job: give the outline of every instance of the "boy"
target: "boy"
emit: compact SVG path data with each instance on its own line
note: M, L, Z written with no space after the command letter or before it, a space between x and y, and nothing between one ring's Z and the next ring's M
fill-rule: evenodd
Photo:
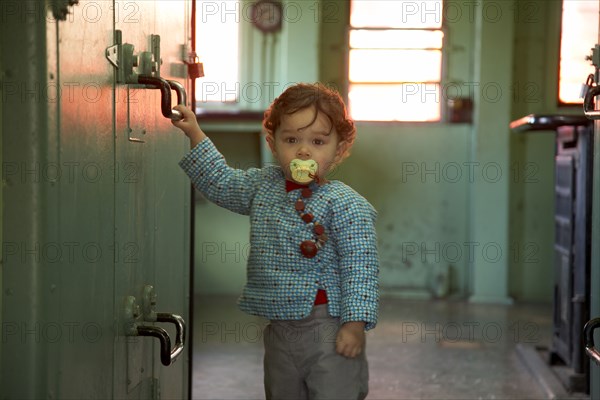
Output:
M184 116L182 121L173 121L190 139L192 149L179 163L197 188L212 202L240 214L249 215L251 220L250 247L247 270L247 282L239 301L240 310L269 319L270 323L265 329L265 391L267 399L363 399L368 392L368 373L365 353L365 331L376 326L378 309L378 277L379 265L374 224L377 213L366 200L340 181L326 181L326 174L347 156L354 141L356 130L339 94L320 84L298 84L289 88L274 101L265 113L263 122L268 144L278 165L242 170L230 168L222 156L198 126L194 113L185 107L177 106Z

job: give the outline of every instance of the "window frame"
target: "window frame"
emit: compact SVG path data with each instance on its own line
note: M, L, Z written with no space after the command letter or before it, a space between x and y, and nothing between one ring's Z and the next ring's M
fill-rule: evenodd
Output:
M360 26L356 27L351 25L352 13L352 0L348 1L347 27L345 39L347 44L345 72L346 76L346 88L345 92L346 102L350 111L350 89L353 84L384 85L400 85L410 83L421 85L439 85L439 119L433 120L411 120L395 119L375 120L357 119L352 116L358 123L397 124L438 124L448 122L447 113L448 106L444 98L443 89L447 81L447 48L448 34L447 23L443 10L439 18L441 19L439 28L430 28L416 27L402 28L382 27L368 26L370 27ZM372 31L383 30L408 31L420 31L441 32L442 35L440 48L429 48L421 47L417 48L385 47L382 49L403 50L420 50L431 51L435 50L440 52L440 72L439 81L421 81L417 82L400 80L388 82L372 82L350 81L350 54L352 49L365 49L361 47L357 48L351 47L350 40L351 31L368 30ZM445 1L441 0L441 11L445 6Z
M563 37L563 22L564 13L563 6L566 0L560 0L559 15L558 49L556 71L556 87L555 98L557 107L563 109L578 109L583 106L583 101L582 97L579 102L566 102L562 100L560 96L561 82L561 69ZM598 27L598 14L594 14L593 21L593 26ZM588 74L579 77L581 84L585 83ZM589 60L590 73L593 73L593 66ZM591 45L592 46L599 41L597 36ZM599 35L600 31L596 33ZM591 54L591 48L589 54Z

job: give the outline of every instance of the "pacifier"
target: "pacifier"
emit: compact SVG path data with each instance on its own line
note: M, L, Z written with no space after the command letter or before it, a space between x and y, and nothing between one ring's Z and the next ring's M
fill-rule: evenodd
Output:
M310 159L306 160L295 159L290 162L289 168L290 166L291 175L293 180L299 183L308 183L315 179L318 167L318 163L314 160Z

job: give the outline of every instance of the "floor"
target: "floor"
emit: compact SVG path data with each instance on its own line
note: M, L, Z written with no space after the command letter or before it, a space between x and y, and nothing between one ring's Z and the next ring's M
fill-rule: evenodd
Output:
M370 391L367 399L544 399L544 394L516 354L515 347L518 342L537 346L548 346L551 335L551 307L544 305L515 305L511 306L472 304L462 301L431 301L385 298L381 300L379 325L367 335L367 353L370 369ZM262 374L262 328L267 324L265 320L247 315L237 310L235 297L198 297L194 330L193 399L263 399Z

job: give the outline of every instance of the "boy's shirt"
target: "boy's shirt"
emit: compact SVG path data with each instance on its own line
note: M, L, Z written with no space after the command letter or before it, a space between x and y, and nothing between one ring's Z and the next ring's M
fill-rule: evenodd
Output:
M313 223L305 224L293 205L301 195L299 189L286 192L285 176L279 165L245 170L231 168L208 137L202 141L178 163L190 178L195 187L214 203L237 213L250 216L250 250L247 265L247 282L238 303L241 311L275 320L295 320L305 318L310 314L318 288L326 290L330 315L340 318L342 323L353 321L364 321L368 330L377 324L379 292L378 277L379 265L375 227L376 211L365 199L348 186L336 180L321 186L311 182L312 196L305 200L306 211L314 215L314 222L324 225L328 240L314 258L305 258L300 251L300 243L305 240L314 240Z

